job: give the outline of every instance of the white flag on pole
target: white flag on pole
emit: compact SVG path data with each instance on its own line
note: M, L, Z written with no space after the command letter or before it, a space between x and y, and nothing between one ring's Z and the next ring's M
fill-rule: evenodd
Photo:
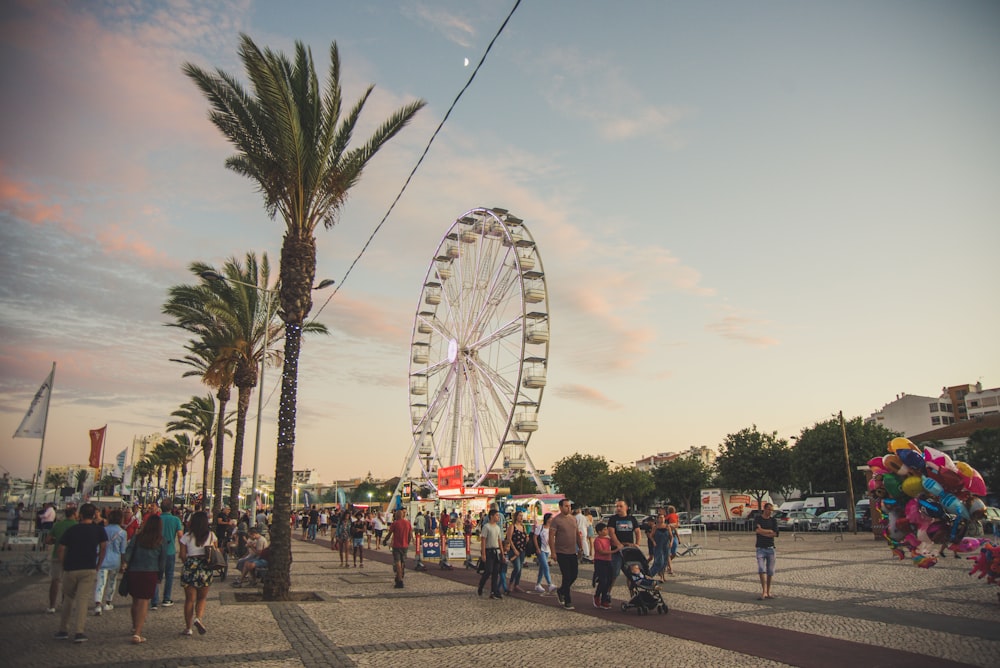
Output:
M54 372L54 368L36 393L28 410L13 437L43 438L51 393Z
M127 447L119 453L116 458L116 467L112 475L116 478L122 479L124 471L127 454Z

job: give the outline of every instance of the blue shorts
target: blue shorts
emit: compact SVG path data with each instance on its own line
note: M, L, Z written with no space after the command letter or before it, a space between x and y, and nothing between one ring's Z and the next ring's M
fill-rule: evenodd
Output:
M352 545L355 547L363 547L363 538L353 538L352 541Z
M773 577L775 570L775 548L771 547L769 548L756 548L756 554L758 569L758 574L766 574Z

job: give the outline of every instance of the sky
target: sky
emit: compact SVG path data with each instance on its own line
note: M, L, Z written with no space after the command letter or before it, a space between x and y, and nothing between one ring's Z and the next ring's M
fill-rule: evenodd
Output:
M268 219L254 184L223 167L232 150L207 119L207 102L180 70L185 61L243 76L236 53L239 32L289 54L299 39L311 47L321 76L326 76L331 41L338 43L346 101L376 84L355 136L364 137L396 108L418 98L428 102L415 121L373 159L333 228L317 230L318 276L343 284L318 317L332 335L305 340L301 357L295 466L322 480L398 476L410 446L408 351L424 275L441 237L460 214L478 206L501 206L524 220L544 257L551 322L548 379L529 456L541 470L576 452L620 462L720 442L751 424L786 438L836 413L866 417L902 393L936 396L945 384L1000 385L996 286L1000 283L1000 5L990 1L707 2L526 0L518 7L387 221L346 281L343 276L390 204L514 3L474 0L429 2L37 2L12 0L0 10L0 467L16 476L32 476L41 441L11 437L54 361L57 365L42 466L81 465L89 454L88 430L107 424L107 461L139 436L161 432L179 404L210 391L169 359L183 354L184 332L166 326L161 310L169 286L194 282L187 265L267 252L276 274L284 223ZM273 474L279 374L267 371L260 471ZM251 467L252 426L243 470Z

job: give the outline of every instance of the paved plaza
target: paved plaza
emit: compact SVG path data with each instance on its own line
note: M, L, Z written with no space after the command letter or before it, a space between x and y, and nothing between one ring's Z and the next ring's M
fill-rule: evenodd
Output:
M175 592L176 605L150 613L144 633L149 642L131 646L128 601L116 601L116 609L87 619L89 642L78 645L53 639L59 615L46 614L48 579L40 575L22 575L17 567L0 577L0 665L19 667L92 666L96 668L227 665L249 668L297 668L301 666L424 666L445 667L490 666L717 666L1000 666L1000 589L968 576L969 562L948 557L927 571L893 559L885 545L868 535L805 534L800 541L781 535L773 601L759 601L752 535L712 533L702 540L697 554L678 558L663 591L671 613L642 616L619 609L625 587L619 578L613 611L597 610L591 606L590 567L584 566L575 587L575 612L560 609L554 597L519 593L498 602L476 596L474 572L458 566L452 571L407 572L405 590L394 589L388 550L371 552L363 569L342 569L326 541L294 542L293 592L316 592L318 600L298 603L241 602L238 594L255 590L233 589L228 582L213 585L205 618L208 634L183 638L183 592ZM534 584L536 569L527 568L523 582ZM7 564L16 553L4 552L0 557Z

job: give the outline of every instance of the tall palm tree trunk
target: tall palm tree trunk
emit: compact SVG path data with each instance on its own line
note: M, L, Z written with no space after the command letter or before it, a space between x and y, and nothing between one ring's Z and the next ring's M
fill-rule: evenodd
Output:
M273 516L271 548L271 559L264 587L265 600L287 600L291 585L290 575L291 561L291 528L290 523L296 430L297 376L303 323L312 306L311 291L315 279L316 259L316 238L297 236L287 231L282 243L280 275L281 282L280 297L285 324L284 355L279 412Z
M282 379L282 392L278 420L278 433L273 506L273 519L271 529L271 558L264 586L265 600L288 600L291 583L290 579L291 557L291 533L290 519L291 509L296 419L297 373L301 339L301 325L286 322L283 372Z
M215 468L213 476L213 497L212 508L213 516L218 514L222 507L224 458L223 460L225 425L225 409L230 397L230 390L227 385L218 389L217 398L219 402L219 415L215 445L215 457L214 462Z
M229 503L233 517L239 517L239 500L241 484L242 464L246 426L246 421L251 395L251 387L245 387L237 381L238 393L237 419L233 450L233 462L231 480L231 491Z

